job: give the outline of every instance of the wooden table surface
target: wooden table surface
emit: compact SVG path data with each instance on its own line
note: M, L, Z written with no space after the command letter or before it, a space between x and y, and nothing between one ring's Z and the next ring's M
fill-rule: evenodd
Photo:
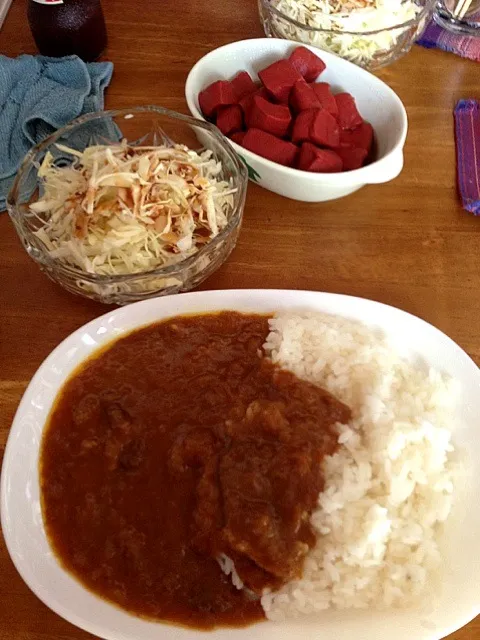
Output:
M478 320L480 221L463 211L457 194L452 109L459 98L480 98L479 64L443 52L415 47L406 57L377 74L400 95L406 107L410 126L405 151L405 167L400 177L386 185L368 186L347 198L324 204L307 204L290 201L250 183L240 241L227 263L202 288L288 288L338 292L370 298L402 308L436 325L450 336L480 364L480 324ZM235 40L262 36L255 0L103 0L109 34L107 57L115 63L114 76L106 98L107 107L156 104L187 113L183 84L193 63L211 49ZM5 212L0 217L0 450L2 456L15 408L33 373L53 348L71 332L108 309L104 306L69 294L47 279L24 252ZM55 615L32 594L15 571L1 539L0 544L0 640L84 640L94 637L76 628ZM10 56L36 52L26 20L26 0L15 0L0 36L0 52ZM452 636L456 640L480 640L480 617Z

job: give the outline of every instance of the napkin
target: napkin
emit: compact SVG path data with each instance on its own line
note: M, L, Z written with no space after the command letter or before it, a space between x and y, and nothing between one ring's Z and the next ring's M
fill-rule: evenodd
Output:
M480 38L453 33L444 29L438 25L432 20L428 25L416 43L427 48L439 48L445 51L451 52L475 61L480 61Z
M1 143L0 166L0 211L4 209L7 195L21 161L31 147L73 119L85 113L104 109L104 91L110 82L113 71L112 62L86 63L76 56L57 58L23 55L13 59L0 55L0 139Z
M475 100L468 99L458 101L454 111L457 158L458 185L464 208L475 215L480 215L480 103Z

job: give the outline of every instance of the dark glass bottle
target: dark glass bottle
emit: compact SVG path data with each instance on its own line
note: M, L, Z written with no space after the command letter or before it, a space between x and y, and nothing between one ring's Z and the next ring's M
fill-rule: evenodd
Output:
M28 0L28 19L32 33L40 53L47 56L58 57L76 54L85 61L94 61L101 55L107 45L107 35L104 17L100 0Z

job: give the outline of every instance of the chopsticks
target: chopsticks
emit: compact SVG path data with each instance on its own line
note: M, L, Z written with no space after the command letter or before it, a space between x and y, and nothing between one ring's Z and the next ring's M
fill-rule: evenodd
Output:
M458 0L457 4L456 4L452 13L453 17L463 19L471 6L472 0Z

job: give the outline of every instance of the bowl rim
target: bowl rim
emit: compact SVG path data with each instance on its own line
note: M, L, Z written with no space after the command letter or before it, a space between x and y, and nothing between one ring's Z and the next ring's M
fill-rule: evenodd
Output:
M271 4L273 0L258 0L267 11L288 22L298 28L313 33L325 33L343 35L349 35L362 37L367 36L371 36L386 32L392 31L398 29L405 29L412 26L418 26L424 18L433 12L437 0L427 0L416 17L401 23L398 23L392 26L373 30L363 31L349 31L341 29L318 27L313 27L305 24L291 17L279 10ZM332 14L325 14L326 16Z
M231 51L236 48L251 47L279 43L289 45L306 47L315 53L321 52L325 59L333 60L341 65L347 65L361 76L368 77L370 83L381 87L395 103L396 107L401 118L401 131L394 146L387 154L365 166L344 172L320 173L309 172L294 168L285 166L263 157L239 145L232 140L228 139L229 144L234 148L237 154L248 159L250 157L270 168L278 171L286 177L299 178L319 182L327 180L330 184L338 185L368 183L368 178L379 165L401 153L406 139L408 128L408 119L405 107L397 94L384 82L379 78L361 67L341 57L326 51L320 50L315 46L279 38L254 38L232 42L215 49L200 58L190 70L185 85L185 96L188 107L193 116L206 122L195 101L197 97L193 93L192 85L196 77L200 75L201 68L210 58L214 58L222 52Z
M237 203L227 224L219 233L195 253L175 264L127 274L109 275L90 273L78 267L64 263L50 256L37 238L33 240L34 247L41 252L41 257L34 255L33 259L46 267L71 277L78 278L95 285L109 285L127 283L133 279L138 280L154 277L170 277L183 272L213 249L230 235L241 222L248 183L248 173L244 163L221 133L218 128L204 120L187 115L157 105L143 105L139 106L97 111L85 114L71 121L31 148L22 161L6 198L7 211L16 228L18 224L28 237L29 242L35 237L22 223L23 214L17 215L20 181L29 169L36 155L43 152L60 138L73 130L78 126L90 121L145 112L155 113L185 122L193 127L198 127L206 130L217 140L232 161L238 173L238 198Z

